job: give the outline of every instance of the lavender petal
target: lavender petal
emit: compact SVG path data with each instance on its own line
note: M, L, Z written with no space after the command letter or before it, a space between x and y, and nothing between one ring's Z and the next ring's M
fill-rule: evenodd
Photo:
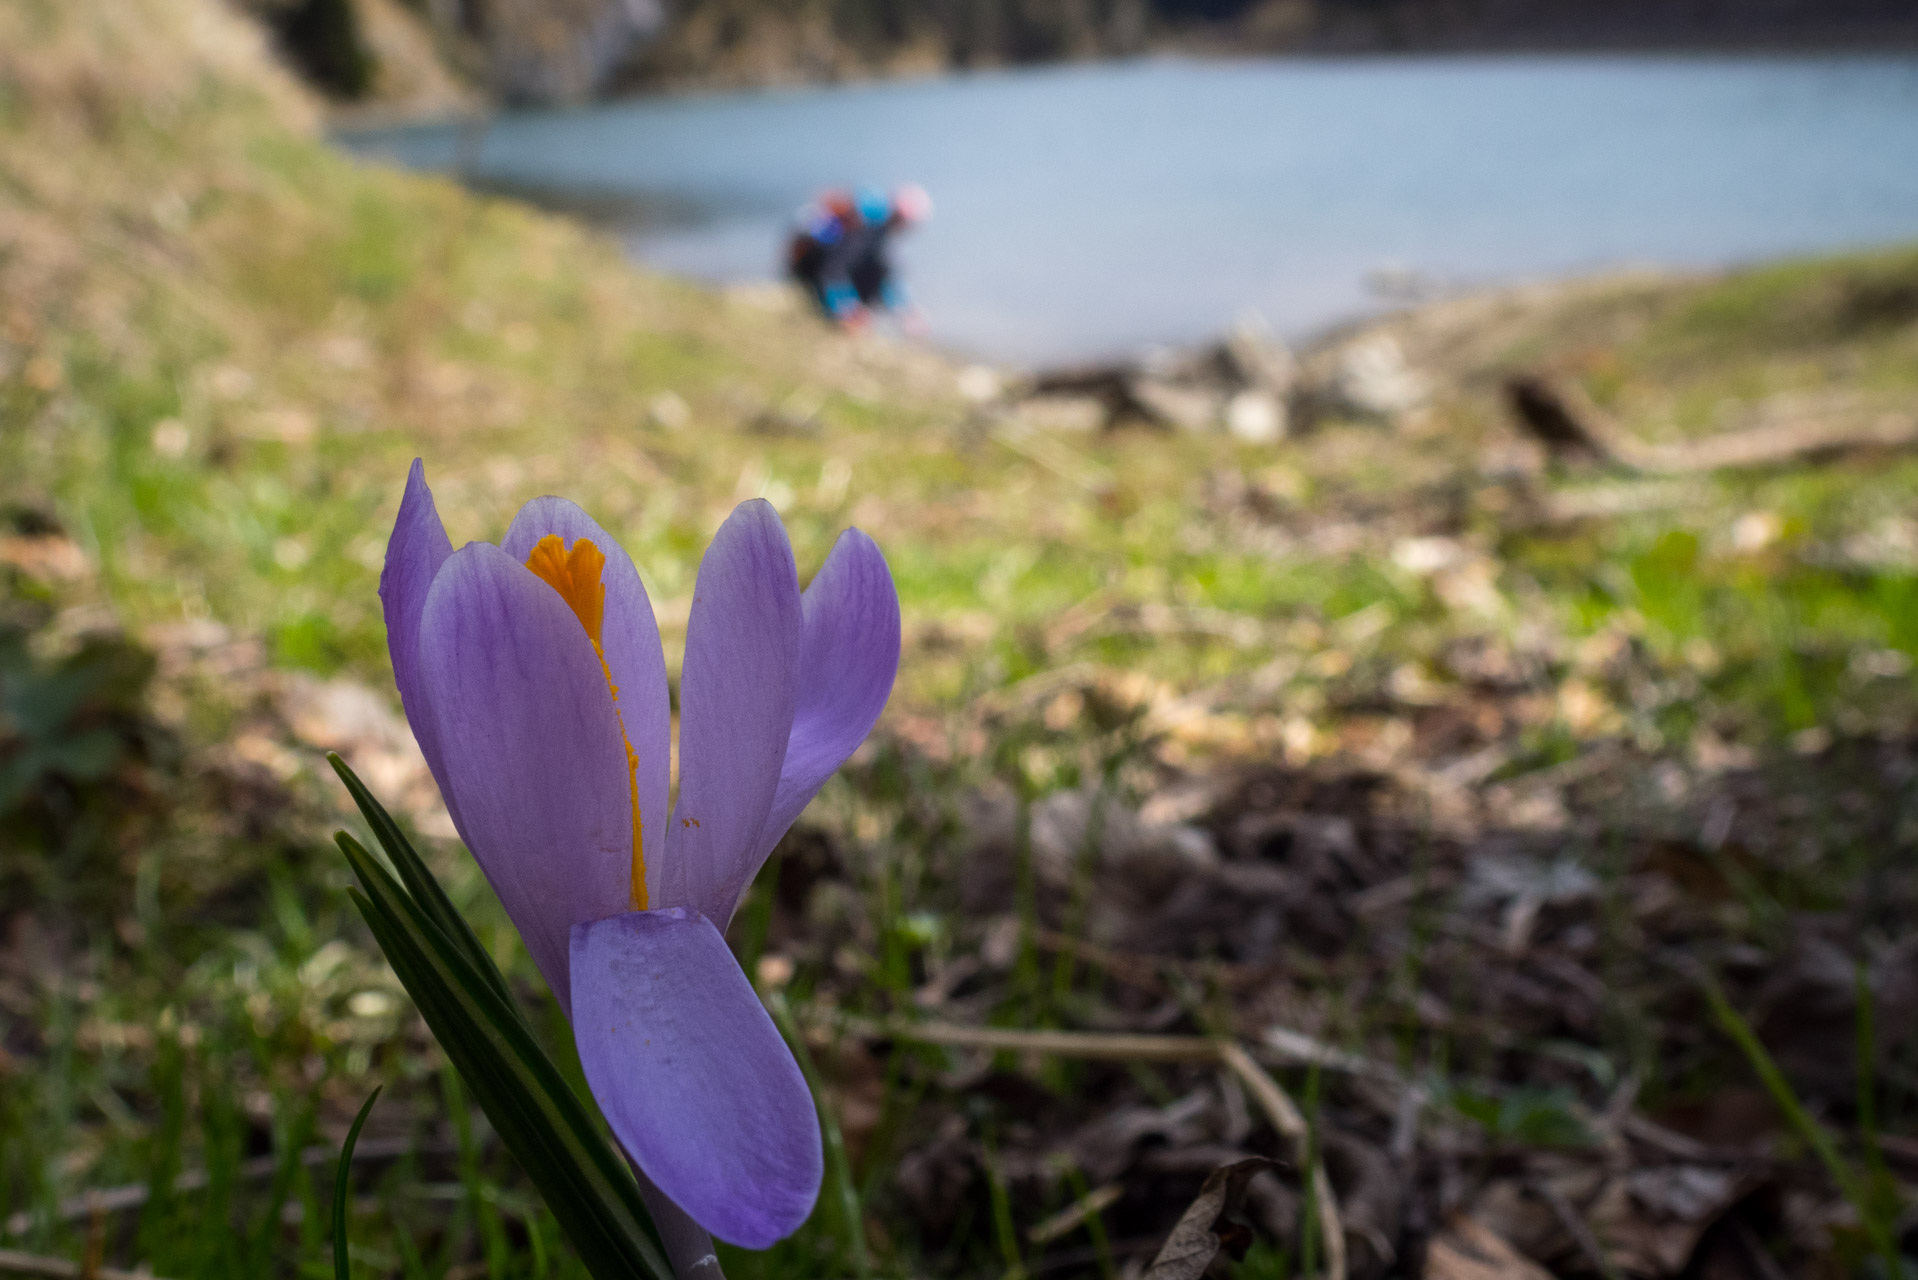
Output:
M549 534L558 534L569 547L581 538L590 539L606 558L602 581L606 589L602 646L607 666L618 689L618 707L627 739L638 755L637 796L645 840L649 892L656 892L666 841L670 764L671 713L666 670L659 632L649 597L631 560L619 543L575 503L557 497L540 497L523 505L500 546L515 561L524 564L536 543Z
M421 619L432 582L453 550L424 477L423 462L416 458L412 463L392 535L389 540L379 588L395 680L407 718L430 769L444 794L447 790L435 721L429 709L426 690L421 681L418 653Z
M858 529L845 531L803 595L803 620L796 712L775 797L757 842L757 852L740 885L741 893L787 830L826 781L863 742L885 706L896 676L900 651L900 612L897 594L884 557L874 542ZM714 919L728 919L737 902L737 894Z
M790 544L773 508L761 499L741 504L718 531L701 564L689 621L680 703L680 793L669 827L657 904L689 906L724 921L757 864L759 836L776 793L793 721L803 611Z
M624 914L580 925L571 932L576 1041L587 1080L614 1133L646 1177L702 1227L729 1243L762 1249L795 1230L810 1215L822 1180L823 1159L817 1115L801 1071L716 928L696 911L669 909Z
M631 800L624 746L602 668L578 619L556 591L497 547L473 542L446 559L429 594L420 630L420 673L435 715L446 788L461 832L563 1008L570 1011L569 934L572 926L629 908L632 841Z

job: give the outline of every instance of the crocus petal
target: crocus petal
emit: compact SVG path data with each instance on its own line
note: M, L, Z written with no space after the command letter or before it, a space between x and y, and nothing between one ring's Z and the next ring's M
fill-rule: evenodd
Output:
M656 906L688 906L723 921L756 865L757 843L776 792L793 720L802 613L795 563L785 532L772 506L760 499L739 505L718 532L701 563L689 620L680 699L680 794L670 823Z
M405 714L434 777L446 792L436 726L427 706L427 695L419 677L419 638L421 619L433 580L453 550L424 477L422 461L415 458L410 470L395 525L389 542L379 587L389 644L389 653Z
M436 717L446 784L460 830L564 1010L570 1008L568 961L572 925L629 909L632 844L631 803L624 746L603 671L579 620L558 593L498 547L474 542L447 558L430 591L420 628L420 675Z
M897 672L900 649L900 612L896 590L881 551L867 535L854 528L843 533L803 596L803 626L798 670L796 710L778 787L740 891L751 880L773 848L825 782L866 738L888 699ZM736 896L715 919L727 921L738 900Z
M522 565L543 537L557 533L569 547L581 538L590 539L606 558L602 579L606 591L602 643L605 660L618 691L618 705L624 730L638 757L637 796L647 851L663 857L668 810L671 712L665 662L654 612L633 562L616 540L575 503L555 497L540 497L522 507L501 544L503 551Z
M817 1112L798 1066L713 923L694 911L673 908L625 914L580 925L571 932L575 1038L587 1081L616 1137L651 1181L711 1234L740 1246L763 1248L792 1232L809 1217L821 1183L823 1164Z

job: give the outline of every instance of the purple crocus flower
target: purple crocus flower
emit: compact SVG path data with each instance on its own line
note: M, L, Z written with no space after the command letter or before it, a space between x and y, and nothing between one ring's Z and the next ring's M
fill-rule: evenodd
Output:
M802 596L787 535L770 504L742 503L719 529L699 568L681 680L680 792L668 815L670 701L658 627L638 573L622 548L576 504L545 496L523 506L501 544L470 543L454 552L416 459L408 480L380 583L393 667L406 714L453 818L572 1024L587 1082L636 1169L677 1266L692 1266L712 1236L761 1248L794 1231L812 1211L823 1172L818 1118L801 1072L722 937L743 892L783 833L875 724L896 676L900 635L897 597L883 555L863 532L846 530Z

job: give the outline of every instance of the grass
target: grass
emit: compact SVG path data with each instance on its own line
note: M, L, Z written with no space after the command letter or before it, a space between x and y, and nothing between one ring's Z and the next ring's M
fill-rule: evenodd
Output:
M327 1274L331 1155L369 1090L384 1084L352 1178L353 1258L360 1274L579 1276L556 1227L474 1114L344 897L348 876L325 840L346 807L285 707L306 676L390 689L374 580L406 463L422 455L456 540L497 537L524 498L564 492L624 539L678 645L699 550L734 501L772 497L808 574L848 522L887 550L908 616L908 657L878 744L826 792L740 915L741 953L796 958L783 999L888 1013L952 960L987 949L954 881L979 793L1014 793L1021 929L1001 1023L1069 1026L1099 1007L1103 968L1044 950L1029 823L1046 796L1090 786L1132 803L1178 778L1248 761L1412 767L1491 743L1505 753L1489 782L1510 787L1615 748L1711 776L1724 762L1910 733L1918 641L1918 461L1879 459L1665 482L1505 469L1511 438L1474 367L1461 367L1422 427L1334 422L1275 449L1146 432L1055 441L1054 468L994 436L934 357L839 339L788 313L643 274L585 231L514 205L348 161L318 141L311 110L236 20L201 0L24 0L0 12L0 496L7 518L6 768L21 771L0 863L0 1219L25 1215L9 1246L73 1258L139 1259L162 1277ZM1649 436L1719 430L1791 395L1909 405L1918 390L1918 255L1898 251L1568 296L1483 360L1568 366L1598 399ZM1029 1199L988 1155L986 1185L942 1236L892 1208L934 1057L897 1045L872 1069L814 1047L835 1143L831 1187L804 1233L762 1256L726 1255L733 1275L1015 1273L1036 1264L1028 1227L1090 1190L1075 1169ZM1389 998L1319 983L1328 1028L1356 1043L1382 1024L1424 1070L1497 1077L1505 1050L1418 1030L1408 1002L1440 973L1437 931L1419 926ZM1910 845L1848 846L1830 823L1815 856L1740 880L1750 940L1779 912L1844 903ZM1458 1092L1451 1112L1501 1141L1566 1142L1579 1132L1577 1084ZM445 839L431 843L443 877L522 992L537 983L471 864ZM1682 1102L1736 1067L1703 1052L1647 1085ZM1059 1107L1108 1087L1097 1072L1047 1063L1029 1074ZM967 1133L994 1153L1021 1121L980 1094ZM144 1201L108 1215L61 1207L90 1190L131 1185ZM1126 1233L1095 1218L1084 1266L1109 1273ZM795 910L872 945L864 953L791 933ZM1615 1065L1648 1057L1636 1024L1597 1048ZM1201 986L1181 995L1190 1022L1210 1026L1221 1000ZM1127 1086L1171 1102L1179 1084L1141 1067ZM1091 927L1083 893L1062 917L1072 938ZM822 881L807 860L822 846L845 865ZM1540 497L1595 514L1528 517ZM691 409L689 426L657 407L668 392ZM1610 945L1630 965L1630 921ZM554 1049L571 1041L546 1005Z

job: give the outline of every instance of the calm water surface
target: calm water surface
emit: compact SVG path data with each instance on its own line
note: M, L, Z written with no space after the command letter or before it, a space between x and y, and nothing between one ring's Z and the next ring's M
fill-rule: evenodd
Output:
M897 84L643 100L579 111L506 115L481 133L434 125L354 135L350 145L400 162L567 199L586 197L646 263L720 282L773 276L790 211L825 185L920 180L934 193L938 214L902 248L911 283L947 346L1025 364L1115 353L1212 334L1249 308L1295 336L1377 305L1380 275L1452 286L1626 264L1707 265L1918 237L1918 58L1662 58L1602 58L1147 61L965 76Z

